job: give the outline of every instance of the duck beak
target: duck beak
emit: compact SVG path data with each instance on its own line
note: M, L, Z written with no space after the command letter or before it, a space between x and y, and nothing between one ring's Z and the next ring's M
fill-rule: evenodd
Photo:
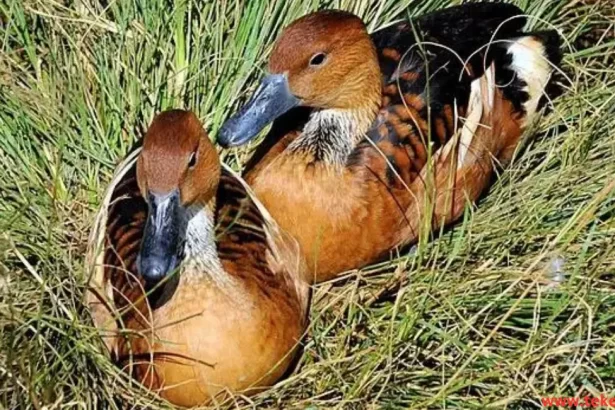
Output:
M149 210L137 263L139 272L148 284L156 283L177 268L180 242L180 231L181 215L183 208L180 204L179 189L163 195L148 192L147 199Z
M286 74L270 74L263 78L258 88L248 103L243 106L240 110L223 124L218 134L218 143L226 148L245 144L259 134L268 124L294 107L299 105L301 101L291 93Z

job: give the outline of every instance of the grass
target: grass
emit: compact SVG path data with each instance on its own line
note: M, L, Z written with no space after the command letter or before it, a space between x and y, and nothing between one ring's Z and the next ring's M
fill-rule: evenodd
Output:
M533 27L555 26L567 39L565 92L485 198L452 228L397 258L316 287L305 351L296 373L269 391L250 399L238 398L221 407L322 408L540 408L540 396L615 396L615 13L609 0L524 0L515 2L534 17ZM7 408L122 407L121 400L133 407L167 407L120 373L101 352L83 301L86 280L83 260L90 224L114 168L157 111L173 106L195 109L214 135L224 118L242 102L260 71L273 40L282 26L310 10L333 7L348 9L366 18L372 30L398 19L455 3L448 0L406 1L285 1L245 0L209 2L159 0L103 1L0 0L0 253L0 406ZM249 156L249 149L223 152L225 161L239 168Z

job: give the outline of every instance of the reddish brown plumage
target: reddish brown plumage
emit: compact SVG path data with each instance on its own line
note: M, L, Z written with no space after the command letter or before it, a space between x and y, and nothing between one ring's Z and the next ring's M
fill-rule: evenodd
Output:
M198 201L205 203L215 194L220 172L220 163L216 151L195 114L189 111L177 110L172 110L161 113L154 119L144 138L143 151L137 162L137 171L140 189L143 194L147 190L161 194L167 193L179 186L182 203L188 205ZM193 154L200 166L190 169L189 162Z
M246 169L245 177L279 224L297 237L308 262L310 280L319 281L332 278L342 271L360 267L385 257L395 248L415 241L422 226L437 227L457 219L469 202L475 200L488 185L496 162L509 160L516 147L529 114L523 110L528 97L521 76L512 67L507 47L522 34L523 18L510 18L522 12L512 5L479 3L453 8L415 20L412 25L404 21L369 37L357 18L338 12L320 12L299 19L285 30L274 47L269 66L272 73L287 73L290 91L312 109L313 127L320 127L329 139L320 141L313 134L309 142L301 141L302 131L311 120L291 111L278 120ZM321 112L341 116L354 122L357 135L337 142L341 148L348 142L353 146L342 165L325 160L316 153L336 145L329 140L336 129L319 117ZM542 58L557 55L557 35L544 32L534 40L535 51ZM466 149L458 135L472 112L479 123L469 137L470 144L467 155L458 154ZM319 68L309 66L310 56L325 51L329 60ZM428 42L442 44L458 53L454 55L440 46L417 44L415 32ZM472 81L480 81L477 102L470 102ZM494 39L501 42L479 49ZM492 75L489 80L484 73L489 66ZM311 148L322 143L319 151Z
M212 398L222 399L226 393L251 394L275 383L290 366L305 328L308 288L303 280L305 265L295 240L266 218L240 181L226 170L221 171L217 153L193 113L176 111L159 115L147 134L138 161L140 173L133 163L113 189L105 230L103 265L95 267L90 298L96 325L106 331L115 331L106 340L118 364L146 386L174 404L188 406L206 403ZM179 188L185 205L213 207L215 256L206 254L198 265L189 265L173 276L157 290L145 291L145 284L138 271L136 261L142 239L148 208L141 192L154 188L165 192ZM188 156L198 147L199 158L192 170L188 170ZM222 273L217 271L214 256L220 262ZM110 292L113 298L101 303Z
M375 47L369 39L364 23L357 17L348 12L324 12L302 17L285 29L280 39L275 45L270 58L268 68L271 73L287 73L290 87L294 95L302 99L305 105L327 108L356 108L357 101L361 101L361 106L367 106L375 110L379 101L378 67L368 63L376 57ZM325 60L319 67L310 66L310 59L318 53L325 54ZM337 84L334 89L330 84Z

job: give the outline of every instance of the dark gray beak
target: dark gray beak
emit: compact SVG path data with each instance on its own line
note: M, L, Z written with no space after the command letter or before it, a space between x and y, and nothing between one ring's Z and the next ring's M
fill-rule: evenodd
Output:
M165 195L156 194L149 192L147 199L149 210L137 263L139 272L148 284L155 284L177 268L180 251L180 236L182 220L181 214L183 209L180 204L179 192L177 189Z
M301 101L290 92L286 74L271 74L264 77L251 99L234 115L223 124L218 134L217 139L220 145L226 148L245 144L251 140L271 122L295 106L299 105Z

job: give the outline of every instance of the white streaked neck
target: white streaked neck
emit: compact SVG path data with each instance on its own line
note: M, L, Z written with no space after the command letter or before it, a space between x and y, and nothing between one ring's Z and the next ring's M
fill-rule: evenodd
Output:
M187 222L184 249L184 255L181 274L183 278L190 282L197 280L208 279L222 287L227 286L233 282L232 278L223 268L217 252L215 237L214 208L213 199L211 203L205 206L193 206L188 209L186 215Z
M330 164L343 166L356 146L363 138L373 119L373 110L368 108L362 109L329 109L315 110L310 116L301 135L289 145L288 149L292 152L307 152L313 155L316 160L323 161Z

